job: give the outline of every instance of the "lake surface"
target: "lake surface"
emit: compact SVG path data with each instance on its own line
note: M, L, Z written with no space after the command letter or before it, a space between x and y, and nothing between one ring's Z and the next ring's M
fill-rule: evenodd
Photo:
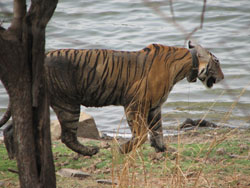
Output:
M206 89L201 82L189 83L185 79L177 84L172 91L167 101L163 106L163 123L165 130L170 126L177 126L187 118L204 118L217 124L233 127L249 127L250 121L250 5L250 1L242 0L209 0L206 9L204 22L202 30L198 30L193 36L194 40L211 51L215 55L219 58L225 76L225 80L218 84L214 85L213 89ZM168 1L156 1L146 4L142 1L130 0L82 0L76 1L64 0L60 0L54 15L48 25L47 30L46 50L62 48L102 48L120 50L139 50L151 43L157 43L174 46L183 46L185 42L185 34L170 21L165 19L156 12L154 7L158 7L169 19L171 17L170 8ZM120 134L128 134L130 132L124 120L125 119L122 107L117 107L111 106L103 108L88 108L82 107L82 110L94 116L98 127L102 131L109 134L116 133L119 128ZM202 1L186 0L178 0L173 3L175 21L189 34L195 27L199 26L201 13L203 5ZM8 96L1 83L0 86L0 117L6 109L8 102ZM12 1L8 0L1 4L4 8L3 10L12 11ZM4 26L8 26L12 15L7 16L0 13L0 18L5 20ZM52 113L51 119L56 119L55 115ZM172 133L166 130L165 133Z

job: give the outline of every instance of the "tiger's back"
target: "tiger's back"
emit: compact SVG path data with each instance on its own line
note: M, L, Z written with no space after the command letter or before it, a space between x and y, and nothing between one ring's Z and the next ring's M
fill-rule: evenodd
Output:
M47 53L47 57L52 59L46 65L47 77L50 93L53 93L52 97L58 97L71 103L77 102L85 106L92 106L99 107L109 105L126 105L132 96L128 95L131 93L131 89L135 87L135 83L140 82L141 80L147 72L147 62L149 58L147 54L150 53L145 50L132 52L123 51L105 50L95 49L97 50L86 50L67 49L63 50L57 50Z

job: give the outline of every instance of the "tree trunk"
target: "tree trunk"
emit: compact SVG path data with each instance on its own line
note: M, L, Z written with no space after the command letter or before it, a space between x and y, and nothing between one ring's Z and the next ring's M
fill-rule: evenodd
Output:
M45 29L47 24L53 13L58 0L32 0L30 8L26 13L26 4L25 0L14 0L14 16L11 25L7 30L0 28L0 78L9 95L14 128L14 142L16 146L16 156L18 167L20 183L20 187L56 187L55 173L51 145L49 123L49 105L46 93L46 87L43 81L43 71L45 39Z

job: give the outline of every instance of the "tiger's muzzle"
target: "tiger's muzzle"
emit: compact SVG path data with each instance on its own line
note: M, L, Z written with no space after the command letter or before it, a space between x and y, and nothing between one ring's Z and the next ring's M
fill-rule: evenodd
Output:
M221 76L223 77L218 77L216 78L215 76L211 75L209 76L208 76L204 78L202 78L198 76L199 79L206 87L211 88L213 87L213 85L219 82L223 79L224 79L224 75Z

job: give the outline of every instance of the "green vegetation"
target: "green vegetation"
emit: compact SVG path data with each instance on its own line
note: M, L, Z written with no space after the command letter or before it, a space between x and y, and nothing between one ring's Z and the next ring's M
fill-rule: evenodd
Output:
M57 171L62 168L67 168L80 169L87 173L91 174L91 178L83 180L68 178L64 178L57 176L58 187L63 187L63 185L78 187L84 187L84 182L88 182L88 185L96 186L95 179L111 179L118 182L118 187L199 187L246 187L250 186L249 180L250 178L250 130L214 129L216 130L204 129L197 131L188 132L182 135L170 137L166 140L168 151L164 153L155 153L154 149L150 147L148 143L126 155L120 154L117 150L117 141L83 141L88 145L96 145L102 148L97 155L90 157L82 156L75 153L70 150L59 141L53 141L53 150L56 169ZM3 142L0 145L0 180L7 182L13 182L7 187L17 187L18 183L18 177L16 173L10 172L12 170L17 170L15 161L9 160Z

